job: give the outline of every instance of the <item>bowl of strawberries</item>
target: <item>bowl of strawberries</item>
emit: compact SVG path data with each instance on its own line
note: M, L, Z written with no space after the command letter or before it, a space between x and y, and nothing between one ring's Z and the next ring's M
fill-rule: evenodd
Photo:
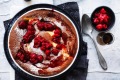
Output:
M94 30L101 31L106 31L110 30L113 26L115 22L115 14L114 13L109 7L105 6L101 6L97 8L96 8L93 12L91 16L91 20L93 27L94 28L96 29Z

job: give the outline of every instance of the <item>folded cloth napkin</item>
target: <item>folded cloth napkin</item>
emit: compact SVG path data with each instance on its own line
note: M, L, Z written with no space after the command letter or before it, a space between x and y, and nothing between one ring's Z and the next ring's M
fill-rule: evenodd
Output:
M83 48L82 46L83 49L81 53L81 55L79 59L78 57L79 61L78 59L79 62L78 63L73 70L72 70L67 74L63 77L62 78L58 78L64 80L86 80L88 66L87 51L87 45L84 41L83 43ZM58 7L59 7L64 10L72 16L80 26L80 19L79 14L80 16L79 11L78 4L75 2L69 2L67 3L66 3L58 5ZM26 80L26 78L20 75L16 72L14 73L16 73L15 76L15 80ZM8 21L4 21L5 30L6 28L7 30L7 26L10 20L6 20ZM55 78L51 79L47 79L50 80L58 80L58 79L57 77L57 79ZM39 80L37 79L33 79L35 78L30 79L29 77L29 80Z

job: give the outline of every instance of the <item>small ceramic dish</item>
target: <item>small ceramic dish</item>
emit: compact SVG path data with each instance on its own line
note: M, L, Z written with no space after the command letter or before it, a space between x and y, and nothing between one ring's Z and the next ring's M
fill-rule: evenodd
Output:
M94 29L101 32L102 31L106 31L110 30L113 26L115 22L115 15L111 8L110 8L106 6L101 6L97 8L93 11L93 12L91 16L91 21Z

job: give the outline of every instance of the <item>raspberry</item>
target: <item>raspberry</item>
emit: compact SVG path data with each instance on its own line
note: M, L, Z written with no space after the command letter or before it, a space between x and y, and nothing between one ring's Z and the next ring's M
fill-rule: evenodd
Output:
M30 55L31 53L27 51L25 54L25 60L29 61L28 60L30 59Z
M48 57L49 56L51 52L49 51L51 50L46 50L45 53Z
M58 34L54 34L54 37L60 37L60 35Z
M30 61L33 65L34 64L38 63L38 60L33 58L34 59L30 59Z
M21 60L22 62L24 59L24 54L20 52L19 52L16 54L16 58Z
M44 23L45 29L46 31L50 31L54 30L54 26L50 23Z
M60 38L55 37L51 39L53 40L52 41L59 44L60 42Z
M43 60L44 59L42 55L38 55L37 58L39 63L40 61L40 64Z
M99 24L95 27L99 30L102 30L103 27L102 24Z
M34 40L34 46L32 47L37 48L39 47L43 44L40 42L41 38L42 37L36 37Z
M44 30L45 26L44 28L44 22L39 22L38 21L37 26L39 30Z
M31 53L30 56L30 61L32 64L36 64L38 62L37 58L37 54L33 53Z
M106 12L106 11L103 7L100 11L100 13L105 14Z
M95 13L95 17L98 17L100 14L101 13Z
M55 34L61 35L61 30L59 29L55 29L54 31L54 35Z
M57 55L58 55L59 51L58 49L52 49L51 53L52 51L52 54Z
M28 43L32 41L33 38L34 40L35 35L30 35L26 33L23 37L23 41L22 39L23 43Z
M41 46L40 48L43 52L44 50L45 52L46 48L45 46Z
M65 47L63 44L57 44L56 48L60 50Z
M96 24L100 23L99 22L99 19L98 18L94 18L94 21L92 21Z
M33 53L31 53L30 56L31 59L36 59L37 58L37 54Z
M28 24L27 21L23 20L22 19L19 23L18 21L18 27L21 29L26 29Z
M46 42L42 42L42 46L45 46L45 48L47 43Z
M51 43L47 43L46 46L47 49L51 49L53 46Z
M28 25L27 28L28 31L35 31L35 29L33 25Z
M103 28L106 29L108 28L106 24L103 24Z

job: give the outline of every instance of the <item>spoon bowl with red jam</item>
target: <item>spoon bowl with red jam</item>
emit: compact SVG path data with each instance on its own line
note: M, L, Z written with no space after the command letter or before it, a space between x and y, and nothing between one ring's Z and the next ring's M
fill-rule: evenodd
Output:
M93 12L91 16L91 20L93 27L94 28L96 29L94 30L101 31L106 31L110 30L113 26L115 22L115 15L113 11L108 7L104 6L103 6L96 8Z

